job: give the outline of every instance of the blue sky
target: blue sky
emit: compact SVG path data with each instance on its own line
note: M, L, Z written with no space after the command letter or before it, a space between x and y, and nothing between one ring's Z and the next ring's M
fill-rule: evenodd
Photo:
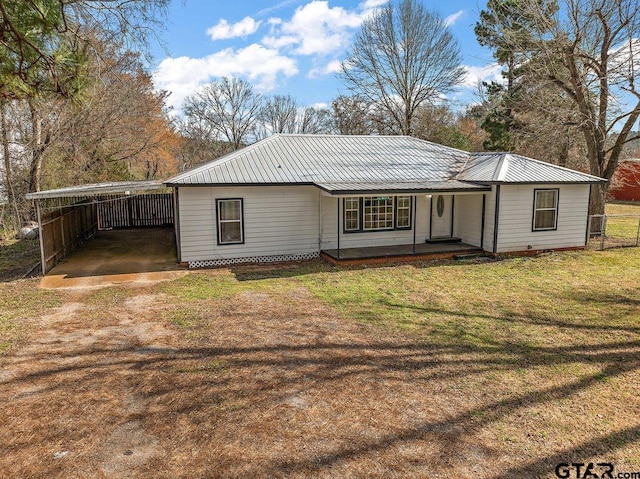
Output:
M222 76L235 76L250 82L259 94L290 94L303 106L329 105L332 99L347 91L335 76L337 67L348 51L353 37L366 17L383 4L386 0L255 0L249 1L173 0L169 13L169 22L163 35L164 47L155 47L154 78L156 88L171 92L168 103L178 111L185 97L202 85ZM450 98L460 104L472 102L478 80L489 80L499 78L499 68L493 61L491 52L478 46L473 30L480 11L487 3L482 0L454 0L447 2L423 0L427 7L440 13L459 42L467 71L466 83Z

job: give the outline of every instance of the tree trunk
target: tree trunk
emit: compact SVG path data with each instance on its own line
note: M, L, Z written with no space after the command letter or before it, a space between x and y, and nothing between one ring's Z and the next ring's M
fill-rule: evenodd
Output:
M589 215L599 215L604 214L605 210L605 200L607 189L607 183L600 183L598 184L592 184L590 192L590 198Z
M31 160L29 180L29 192L36 192L41 190L41 175L43 155L42 134L42 119L39 114L39 113L31 101L29 101L29 105L32 123L32 129Z
M6 191L9 207L14 209L16 226L19 227L21 222L18 206L16 201L12 175L11 158L7 118L6 112L7 104L5 99L0 99L0 122L1 138L4 164L5 184Z

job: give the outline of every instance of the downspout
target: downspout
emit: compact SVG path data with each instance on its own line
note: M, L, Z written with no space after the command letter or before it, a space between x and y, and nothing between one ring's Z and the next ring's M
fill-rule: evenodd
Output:
M486 194L482 194L482 206L481 227L480 248L484 250L484 239L485 231L486 209Z
M178 263L181 263L181 243L180 234L179 211L179 190L178 186L173 188L174 194L174 230L176 241L177 259Z
M417 216L416 212L417 208L417 195L413 197L413 254L417 253L416 252L416 238L417 220Z
M337 257L339 260L340 256L340 198L336 198L337 202Z
M500 194L500 183L496 187L495 213L494 221L493 240L493 244L492 251L494 254L497 253L498 229L499 229L499 216Z

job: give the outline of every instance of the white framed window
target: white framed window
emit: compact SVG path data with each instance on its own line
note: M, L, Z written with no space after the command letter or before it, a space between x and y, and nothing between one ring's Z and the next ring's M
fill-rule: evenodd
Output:
M534 209L532 231L539 231L556 230L557 228L558 211L559 189L534 189Z
M243 199L233 198L231 199L216 199L217 220L218 242L219 245L234 244L244 244L243 206Z
M358 197L348 197L344 199L344 231L358 231L360 228L360 201Z
M393 197L387 196L380 197L363 197L363 230L368 231L377 230L394 229L394 210Z
M409 229L411 226L411 196L397 196L396 199L396 229Z

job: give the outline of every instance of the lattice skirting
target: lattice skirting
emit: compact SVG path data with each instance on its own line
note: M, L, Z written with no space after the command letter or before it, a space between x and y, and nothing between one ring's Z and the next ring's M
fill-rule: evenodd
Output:
M232 265L236 264L251 263L262 263L279 262L305 260L315 259L319 257L319 252L312 252L314 253L301 254L279 255L238 258L234 258L210 260L192 261L188 262L188 266L190 269Z

